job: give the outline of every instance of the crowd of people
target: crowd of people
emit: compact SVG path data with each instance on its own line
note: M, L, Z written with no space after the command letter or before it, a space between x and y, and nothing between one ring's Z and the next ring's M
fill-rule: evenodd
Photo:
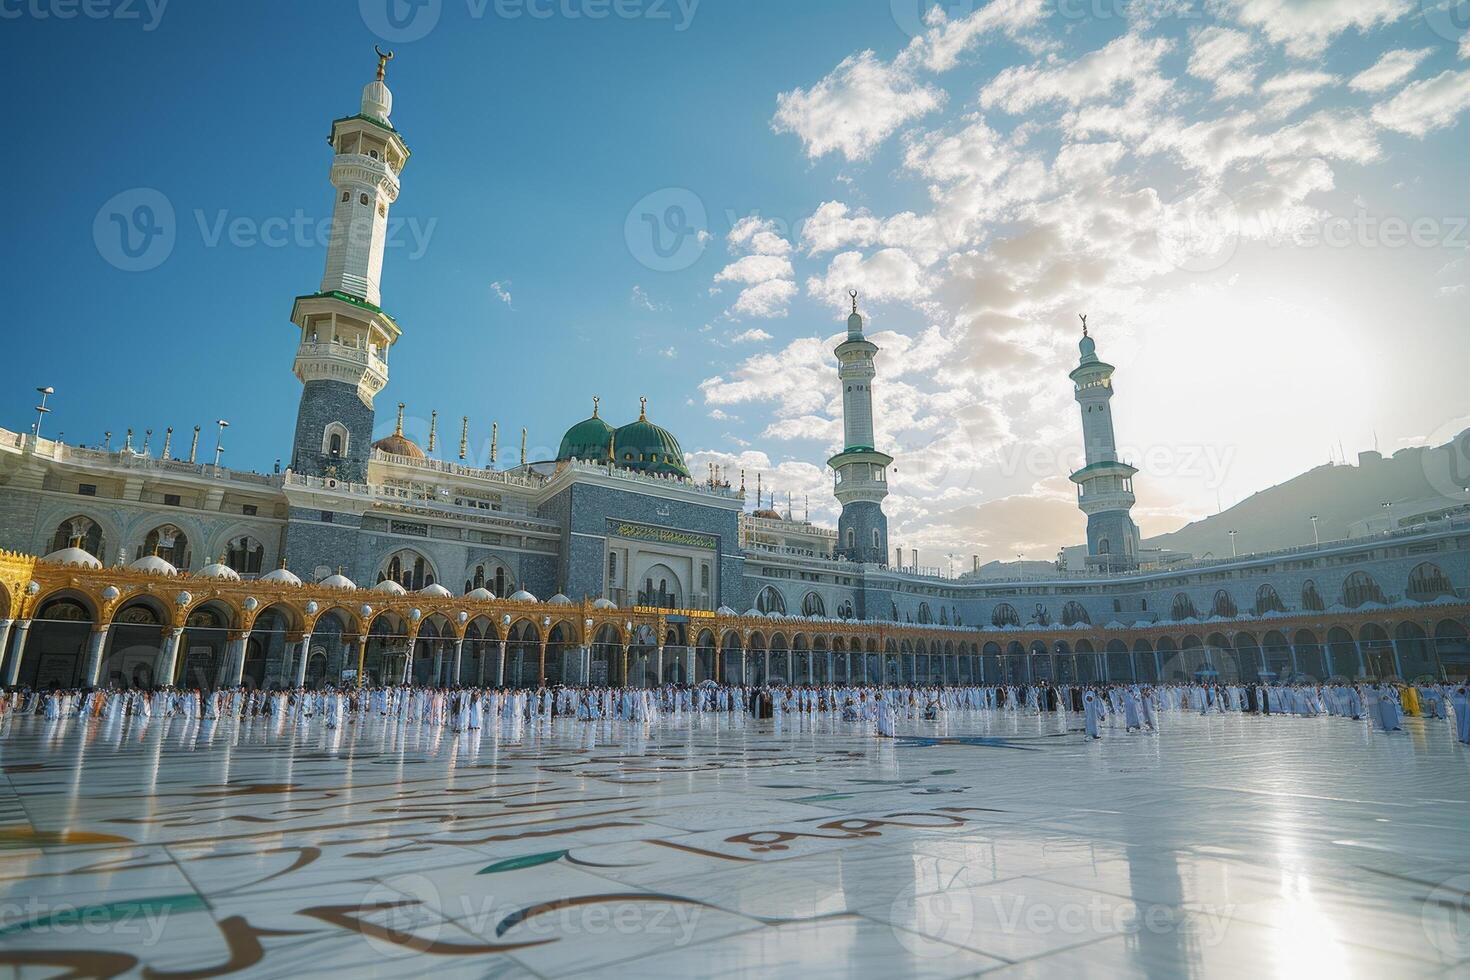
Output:
M492 733L555 719L649 725L661 717L744 716L770 720L778 732L784 724L824 717L878 737L894 737L899 722L937 722L966 712L1071 713L1079 718L1084 736L1098 740L1107 732L1156 733L1165 712L1228 713L1306 717L1327 716L1366 722L1379 732L1401 731L1404 715L1452 722L1457 740L1470 745L1470 689L1464 684L1164 684L897 686L816 685L730 686L707 681L694 686L668 684L656 688L562 687L531 689L395 686L282 690L230 689L103 689L0 692L0 720L38 715L51 723L69 719L105 723L158 716L217 721L270 719L281 725L335 729L375 719L391 724L445 728L456 733Z

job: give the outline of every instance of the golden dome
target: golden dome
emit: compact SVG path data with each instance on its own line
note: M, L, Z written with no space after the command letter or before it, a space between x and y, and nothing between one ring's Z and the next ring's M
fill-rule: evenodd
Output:
M390 454L418 460L425 459L425 455L418 445L403 435L403 417L405 405L401 401L398 405L398 413L396 426L393 434L377 441L373 445L374 449Z

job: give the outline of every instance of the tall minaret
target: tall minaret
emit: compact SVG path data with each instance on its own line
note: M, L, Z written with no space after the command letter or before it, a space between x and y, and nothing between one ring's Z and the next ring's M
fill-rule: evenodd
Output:
M1135 499L1131 480L1138 470L1117 458L1116 441L1109 403L1113 394L1111 381L1113 366L1099 360L1095 353L1095 342L1088 334L1085 314L1082 318L1083 337L1079 344L1080 364L1069 375L1075 385L1075 397L1081 409L1086 464L1069 478L1078 485L1078 505L1087 517L1088 566L1103 571L1129 570L1138 568L1139 531L1129 515Z
M828 464L835 472L835 495L842 506L838 530L837 556L853 561L886 565L888 553L887 525L881 504L887 493L886 468L894 459L875 449L871 382L875 376L874 356L879 349L863 336L863 320L857 309L857 293L851 290L852 307L846 340L835 348L843 391L845 449L829 459Z
M333 121L329 142L335 152L330 172L335 204L325 272L319 292L295 298L291 318L302 333L293 371L304 386L298 413L291 467L296 472L355 481L364 481L374 425L373 398L388 384L388 351L401 335L397 323L380 306L379 286L389 209L399 194L399 175L410 153L390 120L392 96L384 81L387 63L394 55L379 50L376 78L364 87L360 113Z

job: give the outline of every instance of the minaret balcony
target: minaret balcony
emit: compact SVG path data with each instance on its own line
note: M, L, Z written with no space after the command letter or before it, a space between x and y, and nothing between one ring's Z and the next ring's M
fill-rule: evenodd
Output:
M298 348L293 369L300 382L327 380L354 385L359 389L359 395L367 403L387 386L388 376L388 363L371 350L333 342L304 342Z
M330 178L333 185L352 184L367 184L382 187L388 195L390 203L395 200L399 192L399 178L384 160L357 153L341 153L333 158Z

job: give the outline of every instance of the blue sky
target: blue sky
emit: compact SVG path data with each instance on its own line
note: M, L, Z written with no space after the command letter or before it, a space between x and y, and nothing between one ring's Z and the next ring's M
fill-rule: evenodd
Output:
M13 93L6 112L15 179L5 257L13 355L1 367L6 426L27 427L36 384L57 386L47 432L94 445L106 430L188 428L229 418L226 462L263 471L287 454L299 387L292 375L291 297L317 288L326 251L310 232L330 212L328 122L355 111L379 42L393 49L394 120L413 152L393 214L400 232L384 263L383 302L404 328L378 418L385 433L400 399L421 442L437 408L444 458L454 453L463 414L480 455L495 419L509 463L522 424L545 456L598 393L612 422L635 418L640 394L701 468L716 461L834 514L822 463L838 437L838 393L830 351L845 287L861 289L880 354L879 434L899 459L890 508L896 544L989 557L1045 557L1082 536L1066 475L1080 440L1066 372L1075 361L1076 312L1089 312L1102 355L1118 366L1116 416L1126 453L1140 466L1138 516L1146 534L1164 531L1347 449L1443 441L1470 411L1459 374L1466 350L1465 108L1470 105L1470 10L1449 0L1225 0L1013 0L945 5L922 22L919 2L572 2L533 5L458 0L203 4L99 3L73 18L63 0L0 0L1 78ZM173 246L153 268L131 272L93 225L147 188L173 211ZM644 216L696 231L667 261L653 250ZM1392 222L1423 223L1413 243L1396 242Z

